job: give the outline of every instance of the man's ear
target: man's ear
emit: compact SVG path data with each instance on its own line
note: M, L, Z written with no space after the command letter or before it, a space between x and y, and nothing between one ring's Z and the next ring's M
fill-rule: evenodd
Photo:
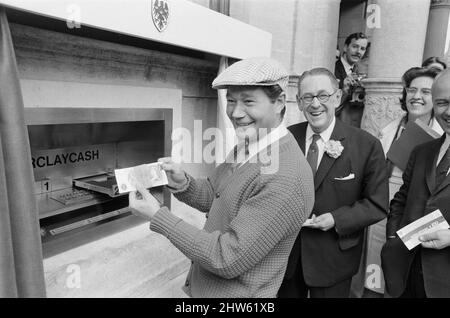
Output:
M345 53L346 53L348 49L348 45L346 44L345 43L342 51L341 56Z
M339 103L341 102L342 94L342 90L340 89L338 89L335 94L335 96Z
M296 98L297 104L300 111L303 111L302 103L300 98L297 93Z

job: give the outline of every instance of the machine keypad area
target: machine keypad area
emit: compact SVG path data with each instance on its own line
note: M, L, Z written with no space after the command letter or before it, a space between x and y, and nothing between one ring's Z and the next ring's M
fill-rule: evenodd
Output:
M55 196L51 196L51 198L57 201L66 205L79 203L82 202L96 198L92 191L81 189L73 188L69 188L71 189L67 189L63 192Z

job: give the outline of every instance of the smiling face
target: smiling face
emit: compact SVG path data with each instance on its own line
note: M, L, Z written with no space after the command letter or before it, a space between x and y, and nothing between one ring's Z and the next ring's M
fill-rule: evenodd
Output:
M431 114L433 107L431 89L433 82L433 78L425 76L421 76L416 78L412 80L408 88L406 88L407 93L406 96L406 105L408 112L409 116L413 118L422 118L427 124L430 117L431 119Z
M329 127L335 115L335 109L339 106L341 97L341 90L337 89L332 83L331 79L326 75L319 74L321 75L310 75L306 77L301 81L299 89L299 96L297 96L297 101L300 109L304 114L312 129L316 133L321 133ZM331 95L328 101L321 103L317 97L314 98L310 104L304 101L304 96L312 96L325 95Z
M344 46L344 56L347 62L351 65L352 65L360 61L364 55L366 51L368 43L368 41L369 40L360 38L361 39L352 39L350 43L350 44Z
M445 69L443 76L439 77L434 84L432 88L434 116L444 131L448 134L450 134L450 72Z
M281 112L284 107L285 97L284 92L273 102L261 88L255 88L242 86L230 87L227 91L227 114L235 128L237 137L241 139L247 136L251 139L266 133L272 128L277 127L281 121Z

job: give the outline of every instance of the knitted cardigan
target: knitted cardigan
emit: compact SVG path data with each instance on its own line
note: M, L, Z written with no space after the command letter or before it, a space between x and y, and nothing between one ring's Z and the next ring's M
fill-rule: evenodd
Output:
M162 207L154 216L150 226L151 230L166 236L178 249L193 262L185 284L184 290L192 297L275 297L282 282L290 253L301 226L312 211L314 199L314 187L311 169L292 134L288 134L280 139L277 150L272 144L271 150L279 153L276 169L267 170L265 174L263 169L275 163L264 164L261 156L232 171L230 163L224 163L217 167L212 176L205 180L196 180L188 175L188 184L182 191L174 194L178 199L199 210L206 213L207 219L202 231L172 214L166 207Z

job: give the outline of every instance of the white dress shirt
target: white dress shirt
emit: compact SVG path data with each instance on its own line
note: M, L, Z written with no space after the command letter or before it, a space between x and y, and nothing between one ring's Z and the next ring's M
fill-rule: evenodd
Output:
M330 139L335 126L336 120L334 117L331 123L327 129L320 133L320 137L317 141L318 151L318 160L316 169L319 167L321 160L323 156L324 152L325 143L329 141ZM307 155L308 151L313 139L313 135L316 133L312 130L310 124L308 124L306 132L306 136L305 145L306 154L304 155Z
M348 76L352 74L353 69L353 65L350 65L344 57L345 56L341 56L341 63L343 64L345 71L347 75Z
M248 155L244 155L245 148L241 141L237 146L238 150L237 158L238 168L254 157L260 152L268 147L272 144L278 141L283 137L287 135L288 131L283 121L276 128L272 130L268 129L269 133L264 136L260 139L249 143L248 147ZM226 161L231 163L234 162L234 148L228 155Z

